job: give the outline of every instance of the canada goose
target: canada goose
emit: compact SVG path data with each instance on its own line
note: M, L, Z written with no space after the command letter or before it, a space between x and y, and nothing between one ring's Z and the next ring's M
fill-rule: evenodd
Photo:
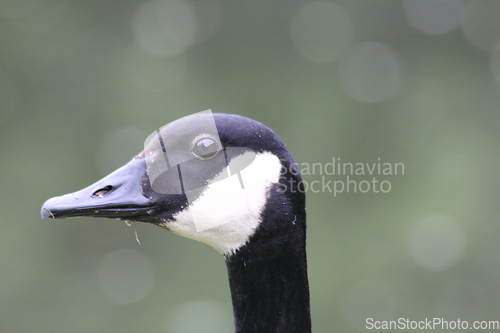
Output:
M41 218L60 218L78 216L104 217L155 224L180 235L206 243L218 250L224 257L227 267L233 305L235 332L296 332L305 333L311 331L309 296L305 242L306 234L305 196L297 166L283 142L272 130L258 122L241 116L202 112L176 120L151 135L145 149L127 164L85 189L50 199L42 205Z

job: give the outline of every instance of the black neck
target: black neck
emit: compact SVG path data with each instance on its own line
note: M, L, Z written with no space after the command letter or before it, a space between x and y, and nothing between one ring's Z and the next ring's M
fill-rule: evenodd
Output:
M290 213L284 214L281 209L265 209L263 216L263 221L250 241L233 255L226 259L233 305L236 333L292 332L303 333L311 332L309 293L305 244L305 211L292 211L288 209L294 207L289 200L283 205L282 196L274 196L272 203L266 207L279 207L274 204L279 202L279 206Z

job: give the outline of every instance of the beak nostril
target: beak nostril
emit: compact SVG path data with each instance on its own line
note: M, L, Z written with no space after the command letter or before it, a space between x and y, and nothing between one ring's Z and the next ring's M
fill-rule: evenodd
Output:
M100 189L93 193L92 197L97 197L101 198L107 193L113 189L114 188L110 185L109 185L105 187Z

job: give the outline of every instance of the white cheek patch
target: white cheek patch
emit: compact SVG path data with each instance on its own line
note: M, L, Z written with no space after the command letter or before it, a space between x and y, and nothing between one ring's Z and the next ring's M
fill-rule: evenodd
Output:
M203 242L213 247L223 254L230 254L245 244L254 233L261 221L261 213L265 205L270 186L279 181L281 166L278 157L268 152L256 154L254 161L240 172L243 189L238 174L228 176L228 171L224 170L210 181L203 193L185 209L174 216L174 220L161 225L182 236ZM230 170L233 163L242 163L237 159L245 159L245 153L231 160L229 166Z

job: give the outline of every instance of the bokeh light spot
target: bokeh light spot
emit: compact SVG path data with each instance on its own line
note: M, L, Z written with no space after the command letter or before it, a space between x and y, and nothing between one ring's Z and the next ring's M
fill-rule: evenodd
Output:
M181 0L155 0L143 4L136 13L132 23L132 29L135 42L143 50L150 55L160 57L177 55L185 51L191 44L194 40L197 30L195 12L188 2Z
M461 225L449 216L443 215L438 215L425 218L418 222L411 228L410 233L409 245L412 258L418 264L431 271L439 271L448 269L460 260L465 250L465 235Z
M464 16L465 8L464 0L403 0L403 7L405 15L410 24L416 29L424 33L433 35L445 33L454 29L459 26Z
M133 249L122 249L110 253L104 257L98 269L97 275L101 286L105 293L113 302L121 304L128 304L136 302L146 297L151 291L154 285L154 274L152 262L145 254Z
M339 63L339 77L342 89L350 97L361 102L368 103L375 103L385 101L395 97L400 92L403 82L403 70L400 58L395 52L383 44L376 42L364 42L355 46Z
M350 15L341 7L333 3L325 2L315 2L304 5L293 19L291 26L291 39L294 46L301 55L310 60L317 63L328 63L337 60L349 47L353 38L353 26Z
M466 38L475 46L485 51L490 51L495 42L500 36L500 1L496 0L483 0L479 1L469 1L466 6L465 18L462 23L463 32Z

